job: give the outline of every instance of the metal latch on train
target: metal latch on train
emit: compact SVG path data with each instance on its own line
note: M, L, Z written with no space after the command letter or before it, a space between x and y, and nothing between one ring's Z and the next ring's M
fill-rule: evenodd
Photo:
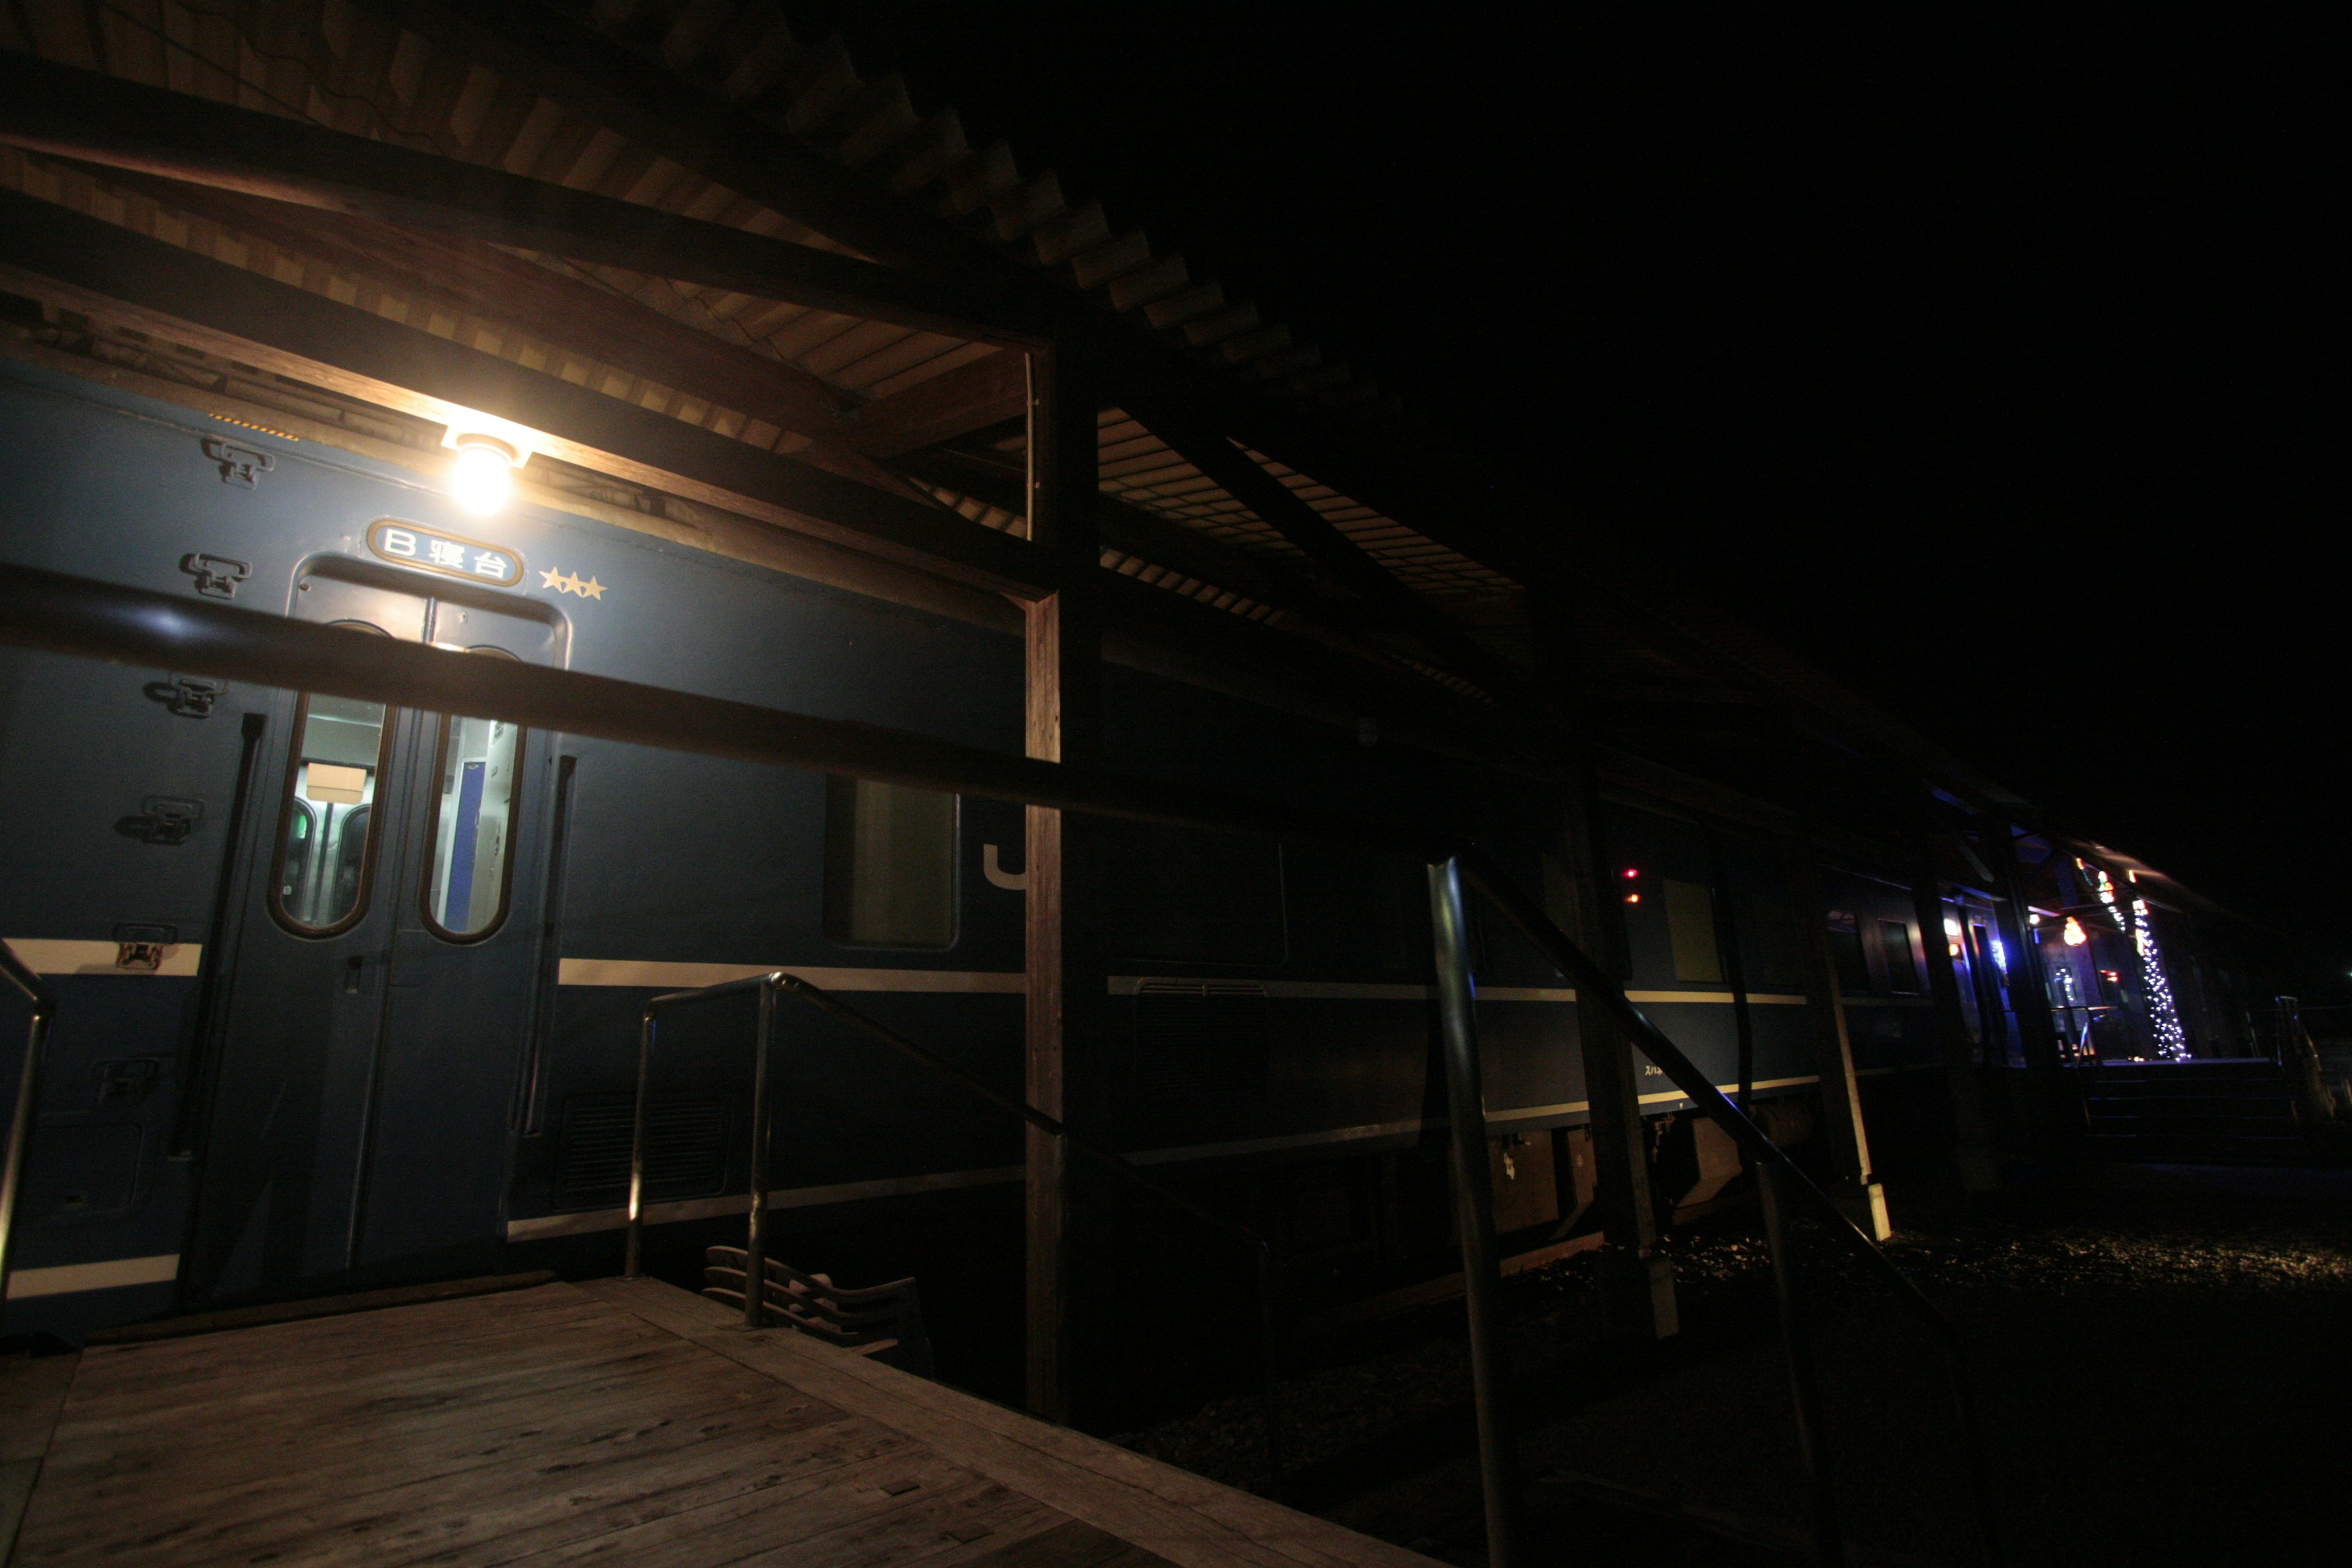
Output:
M147 797L139 814L123 817L117 822L117 832L152 845L175 846L185 843L203 816L204 805L200 800L168 797Z
M205 454L217 465L223 482L248 489L257 488L258 474L274 470L274 458L270 454L244 447L218 437L205 437L201 443Z
M93 1064L93 1076L100 1084L100 1101L135 1101L145 1098L156 1086L161 1078L163 1063L160 1058L142 1057L100 1061Z
M151 682L143 689L147 697L163 704L174 715L202 719L210 717L217 700L225 693L226 688L222 682L176 675L169 680Z
M252 569L247 562L192 552L182 559L180 569L194 577L195 591L204 595L233 599L238 587L250 578Z

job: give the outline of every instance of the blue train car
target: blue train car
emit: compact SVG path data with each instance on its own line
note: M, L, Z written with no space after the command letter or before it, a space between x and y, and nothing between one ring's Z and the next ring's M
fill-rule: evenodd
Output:
M1018 808L358 702L8 652L5 931L65 999L32 1154L8 1323L63 1334L159 1312L502 1267L517 1246L612 1231L622 1220L640 1008L655 994L790 966L1007 1088L1018 1088L1022 1021L1022 826ZM1021 728L1017 639L530 504L479 521L408 470L16 363L0 382L12 474L7 559L349 628L1012 749ZM1101 1055L1075 1070L1071 1112L1151 1164L1359 1160L1424 1142L1430 1076L1425 894L1412 868L1339 852L1105 825L1097 904L1109 976ZM1556 839L1540 784L1390 747L1130 668L1107 674L1108 760L1126 770L1362 811L1479 817L1534 880ZM1000 1114L811 1020L795 1021L780 1074L779 1202L841 1205L1017 1180L1019 1140ZM740 1212L747 1179L745 1023L718 1010L666 1029L656 1068L649 1214L657 1221ZM1571 992L1496 921L1483 932L1482 1008L1495 1125L1524 1138L1585 1120ZM1638 992L1722 1082L1738 1078L1721 974L1659 942L1646 910L1628 922ZM1759 995L1759 1092L1811 1084L1786 994ZM1667 911L1698 880L1663 826L1643 844Z

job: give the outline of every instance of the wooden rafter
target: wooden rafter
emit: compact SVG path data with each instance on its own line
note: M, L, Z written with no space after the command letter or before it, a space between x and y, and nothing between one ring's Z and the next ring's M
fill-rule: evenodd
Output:
M204 187L108 170L107 182L292 253L323 260L342 273L387 284L441 308L509 326L799 436L809 444L793 456L835 473L901 496L928 500L844 437L845 418L858 400L799 368L684 324L649 307L483 243Z
M339 302L27 196L0 191L0 269L9 289L135 326L152 319L159 335L401 411L444 422L469 412L490 415L541 434L549 456L1023 598L1055 587L1060 565L1019 540L971 524L951 513L843 479L808 465Z
M931 447L1019 416L1026 406L1027 388L1024 355L1001 351L859 407L849 417L849 436L860 450L874 457L887 458Z
M1399 470L1396 464L1313 427L1149 330L1064 287L981 236L882 187L754 114L650 60L562 9L530 0L371 0L416 34L478 60L596 122L866 256L932 279L962 281L1011 301L1063 337L1087 342L1109 405L1179 407L1337 486L1441 543L1528 583L1553 574L1547 552L1524 529L1523 507L1477 487L1436 486Z
M1197 424L1171 410L1132 410L1165 444L1383 615L1423 642L1440 663L1494 694L1524 691L1528 680L1395 578L1374 558L1212 426Z
M845 256L287 119L17 55L0 52L0 140L51 155L602 264L665 278L973 339L1026 343L1043 330L1011 300Z

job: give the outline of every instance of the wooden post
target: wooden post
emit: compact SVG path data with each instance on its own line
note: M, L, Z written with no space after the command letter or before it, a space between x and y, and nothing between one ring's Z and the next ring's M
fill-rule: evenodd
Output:
M1992 1145L1984 1108L1980 1079L1972 1057L1949 937L1944 929L1945 907L1935 863L1932 837L1923 827L1913 833L1912 899L1927 970L1937 1037L1945 1066L1955 1163L1962 1189L1971 1192L1997 1191L2000 1184L1998 1154Z
M1071 909L1073 887L1084 889L1085 858L1073 854L1071 822L1060 810L1025 807L1025 1095L1030 1105L1058 1121L1065 1116L1066 1065L1101 1008L1103 984L1087 936L1093 922ZM1084 583L1098 563L1095 500L1097 493L1096 404L1090 379L1066 348L1029 355L1029 524L1032 545L1064 555L1071 568L1062 581ZM1101 630L1097 605L1090 593L1068 589L1025 604L1025 751L1031 758L1090 764L1099 762ZM1033 1414L1063 1422L1070 1415L1068 1302L1069 1166L1062 1142L1032 1127L1025 1132L1026 1394Z
M2028 906L2011 824L1995 821L1988 824L1983 841L1999 897L1996 918L2007 958L2007 994L2027 1066L2032 1131L2044 1155L2058 1153L2059 1130L2069 1124L2062 1101L2063 1087L2058 1036L2052 1012L2048 978L2040 948L2028 921Z
M1708 836L1715 890L1711 904L1714 931L1719 952L1719 967L1732 996L1737 1051L1737 1105L1744 1114L1749 1111L1753 1090L1755 1035L1752 1006L1747 982L1739 926L1734 912L1729 856L1722 834L1710 830Z
M1638 1079L1631 1041L1598 1007L1579 1006L1577 1019L1595 1172L1595 1205L1609 1246L1596 1260L1606 1331L1612 1338L1643 1340L1667 1339L1679 1331L1678 1308L1670 1263L1660 1250L1655 1203L1651 1184L1647 1130L1638 1104ZM1580 765L1563 793L1570 897L1569 933L1596 959L1624 972L1622 926L1607 901L1617 896L1600 828L1590 765Z
M1853 1222L1878 1241L1892 1236L1884 1187L1874 1179L1840 980L1828 942L1826 891L1810 844L1801 837L1791 837L1787 848L1791 899L1801 922L1809 922L1810 935L1800 941L1808 1012L1820 1084L1823 1134L1835 1175L1829 1191Z
M1632 1041L1596 1008L1579 1006L1575 1012L1588 1110L1594 1206L1608 1246L1596 1260L1606 1331L1613 1338L1659 1341L1679 1331L1678 1309L1670 1264L1660 1250L1645 1124L1640 1111ZM1565 778L1559 794L1563 852L1546 868L1558 879L1547 891L1551 912L1567 934L1598 961L1622 973L1626 965L1622 923L1612 901L1618 896L1602 841L1573 602L1568 586L1555 585L1535 596L1531 608L1540 665L1571 721L1570 738L1559 757Z

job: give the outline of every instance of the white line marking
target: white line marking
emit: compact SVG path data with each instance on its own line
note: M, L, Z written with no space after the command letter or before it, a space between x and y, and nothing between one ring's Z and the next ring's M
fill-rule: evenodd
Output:
M668 990L692 989L782 971L832 991L1023 994L1026 978L1019 972L957 972L918 969L828 968L777 964L741 964L566 958L560 963L559 982L562 985L641 988Z
M1629 1001L1638 1004L1661 1004L1667 1003L1730 1005L1734 1000L1733 993L1727 992L1630 991L1625 994ZM1751 1005L1804 1005L1806 999L1801 994L1749 993L1747 997Z
M1255 1154L1413 1134L1444 1127L1441 1121L1416 1119L1326 1131L1129 1152L1127 1159L1138 1165L1158 1165ZM1022 1166L1007 1166L821 1186L770 1191L770 1206L781 1208L815 1206L923 1192L950 1190L1017 1182L1024 1176ZM625 1209L612 1208L509 1220L506 1234L510 1242L623 1228L625 1225ZM662 1224L746 1213L750 1204L745 1194L646 1206L646 1224ZM1575 1101L1490 1112L1486 1119L1489 1127L1586 1111L1590 1102ZM1814 1075L1756 1081L1755 1090L1803 1086L1820 1081ZM1678 1091L1640 1096L1643 1104L1685 1099ZM1717 1085L1726 1095L1737 1092L1737 1084Z
M100 1262L17 1270L8 1276L7 1300L46 1297L130 1286L169 1283L177 1278L180 1258L177 1254L111 1259Z
M175 943L162 948L159 967L119 967L116 961L121 951L116 942L19 938L5 939L21 961L39 974L67 975L100 973L138 977L152 976L190 977L197 975L204 946L199 943Z

